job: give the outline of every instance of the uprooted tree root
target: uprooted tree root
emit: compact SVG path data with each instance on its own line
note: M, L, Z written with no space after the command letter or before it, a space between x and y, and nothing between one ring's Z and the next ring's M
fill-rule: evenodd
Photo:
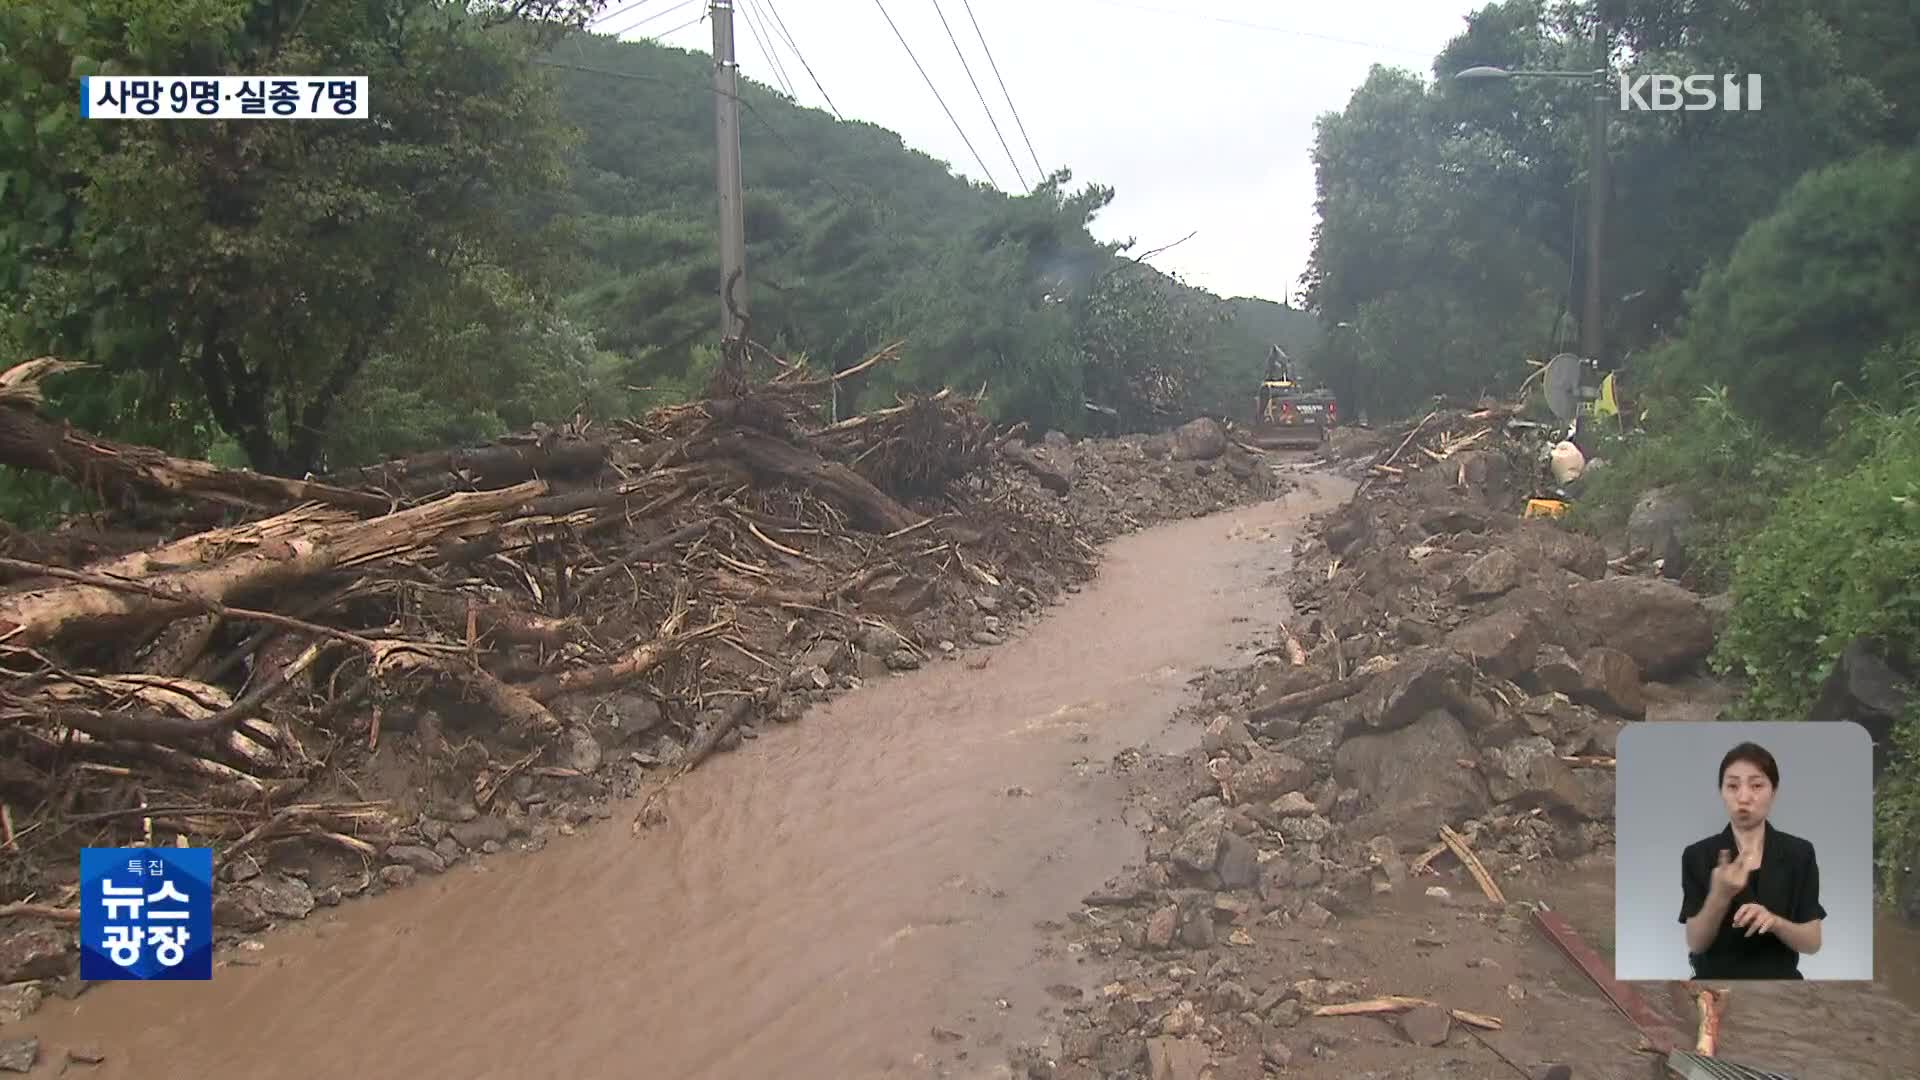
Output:
M417 811L361 796L353 770L379 752L383 731L407 731L432 753L436 790L485 812L508 783L528 776L581 777L567 753L609 693L653 699L676 746L641 814L657 819L665 786L705 758L749 716L775 708L796 677L790 658L824 636L843 640L987 590L1028 594L1091 575L1094 547L1030 484L989 481L998 465L1024 469L969 398L946 391L831 424L820 423L819 399L834 383L896 357L893 345L854 369L823 379L784 363L764 382L744 378L747 349L732 348L713 396L599 430L582 423L470 450L435 452L309 481L286 481L103 440L40 415L40 380L77 366L42 358L0 373L0 463L56 474L115 501L126 494L220 509L227 521L187 535L133 537L116 522L0 538L0 828L9 859L0 899L69 900L30 895L40 866L62 865L84 844L215 843L226 858L278 841L303 840L375 860Z

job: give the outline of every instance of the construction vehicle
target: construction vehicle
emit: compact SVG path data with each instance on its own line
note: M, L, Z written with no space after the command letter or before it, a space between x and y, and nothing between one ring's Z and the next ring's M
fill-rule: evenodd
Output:
M1256 413L1249 441L1261 449L1304 446L1310 448L1322 446L1329 440L1331 427L1338 423L1337 403L1333 395L1325 390L1306 390L1298 384L1291 358L1277 344L1270 346L1265 373L1256 401Z

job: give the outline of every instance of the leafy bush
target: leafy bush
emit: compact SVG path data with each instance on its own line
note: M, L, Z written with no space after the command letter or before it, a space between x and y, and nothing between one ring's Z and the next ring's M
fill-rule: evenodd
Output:
M1896 726L1893 737L1893 758L1879 784L1875 799L1877 858L1881 884L1886 900L1891 903L1899 880L1900 867L1920 860L1920 699L1916 699Z
M1856 464L1824 467L1782 499L1766 525L1749 539L1736 562L1731 584L1736 604L1715 655L1716 668L1742 674L1751 681L1747 707L1758 718L1789 718L1803 715L1840 652L1851 640L1864 635L1895 656L1920 656L1920 407L1861 420L1852 438L1871 447Z
M1742 410L1779 434L1813 441L1820 433L1835 384L1858 388L1862 383L1861 361L1879 344L1920 328L1920 310L1912 302L1913 283L1920 278L1920 249L1911 240L1920 225L1920 149L1898 154L1877 150L1806 175L1783 197L1777 209L1747 230L1724 265L1708 269L1691 295L1684 333L1687 349L1670 357L1684 362L1693 383L1726 382Z
M1689 572L1703 587L1716 588L1726 582L1739 543L1766 522L1780 492L1804 478L1808 460L1777 445L1733 407L1725 389L1711 388L1689 400L1656 401L1648 405L1655 428L1602 439L1596 453L1607 465L1591 471L1568 519L1571 525L1591 533L1617 533L1626 527L1635 501L1650 488L1672 486L1687 496L1695 507L1695 530L1689 544L1692 563Z

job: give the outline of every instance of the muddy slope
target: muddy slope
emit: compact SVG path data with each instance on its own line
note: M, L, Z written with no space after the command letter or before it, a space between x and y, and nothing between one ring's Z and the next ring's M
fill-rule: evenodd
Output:
M1095 992L1066 1004L1052 1038L1010 1056L1015 1075L1075 1080L1531 1076L1563 1063L1578 1077L1645 1077L1638 1033L1534 925L1532 904L1545 902L1604 954L1611 939L1613 750L1622 726L1652 718L1713 718L1731 696L1699 673L1717 628L1716 604L1608 555L1596 542L1517 513L1527 493L1522 456L1460 439L1488 423L1462 411L1440 420L1393 473L1374 469L1401 441L1376 437L1348 471L1364 483L1358 499L1316 520L1294 554L1293 615L1266 612L1268 656L1210 680L1207 703L1188 714L1203 743L1182 756L1129 750L1114 763L1130 777L1144 858L1082 900L1063 939L1082 951ZM1884 975L1878 984L1740 988L1720 1042L1723 1055L1810 1076L1914 1076L1920 1061L1893 1033L1917 1029L1920 1015ZM1662 984L1635 984L1657 1014L1689 1046L1696 1016Z

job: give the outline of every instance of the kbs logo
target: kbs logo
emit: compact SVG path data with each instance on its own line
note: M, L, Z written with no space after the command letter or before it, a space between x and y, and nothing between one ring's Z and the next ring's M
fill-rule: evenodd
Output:
M1623 111L1707 111L1717 109L1729 111L1759 111L1762 106L1762 76L1756 73L1744 76L1726 75L1717 77L1710 75L1682 76L1655 74L1620 79L1619 106Z

